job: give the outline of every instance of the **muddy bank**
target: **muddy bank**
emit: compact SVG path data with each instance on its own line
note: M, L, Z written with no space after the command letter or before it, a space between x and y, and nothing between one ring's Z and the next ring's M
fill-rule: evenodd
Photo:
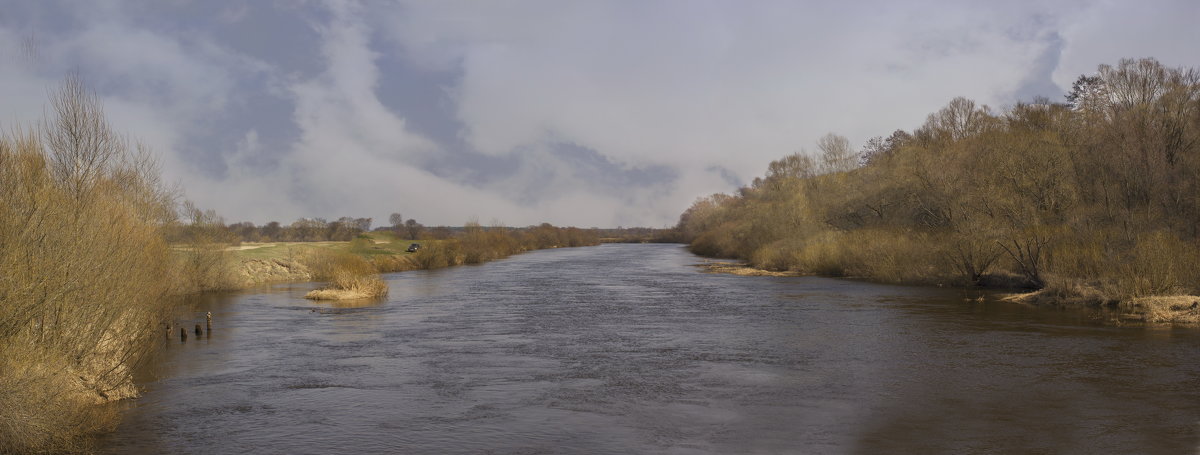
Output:
M1108 321L1118 324L1131 323L1193 325L1200 325L1200 296L1183 295L1138 297L1115 301L1104 299L1089 295L1063 295L1047 289L1026 293L1009 294L1002 297L1003 300L1031 305L1064 308L1080 308L1102 309L1111 312Z
M712 273L729 274L743 276L803 276L799 272L791 271L773 271L756 268L742 262L705 260L706 261L694 265L707 273Z
M1200 296L1184 295L1139 297L1122 300L1108 300L1095 295L1067 295L1049 290L1039 290L1031 292L1002 294L1001 300L1035 306L1103 310L1108 313L1106 321L1116 324L1136 323L1159 324L1200 325ZM713 273L743 276L806 276L796 271L775 271L760 269L739 261L706 260L693 265L708 273ZM981 287L999 290L1015 288L1016 281L1009 279L993 279L999 285L985 284ZM931 285L928 283L903 283L915 285Z
M281 282L295 282L310 281L314 278L312 272L308 267L298 260L282 258L272 258L268 259L242 259L235 265L234 270L235 279L241 288L246 288L262 284Z

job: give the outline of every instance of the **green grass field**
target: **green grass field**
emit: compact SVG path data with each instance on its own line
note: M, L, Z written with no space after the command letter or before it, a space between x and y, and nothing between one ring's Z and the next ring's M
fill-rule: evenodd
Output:
M418 243L423 245L438 241L401 239L388 232L372 232L364 234L352 241L298 242L243 243L239 246L230 248L234 257L240 259L267 259L292 258L309 250L326 249L331 251L352 253L365 257L380 255L403 255L412 254L405 251L411 243Z

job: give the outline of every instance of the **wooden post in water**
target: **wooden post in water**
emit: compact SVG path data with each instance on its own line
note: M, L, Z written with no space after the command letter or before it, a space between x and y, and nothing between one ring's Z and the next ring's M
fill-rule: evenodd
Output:
M185 329L182 327L180 327L180 336L181 342L182 342L186 341L187 337L187 333Z
M195 333L197 337L200 337L203 333L203 331L200 324L195 324Z
M206 317L207 325L206 330L209 332L213 331L212 330L212 316L211 312L207 312Z

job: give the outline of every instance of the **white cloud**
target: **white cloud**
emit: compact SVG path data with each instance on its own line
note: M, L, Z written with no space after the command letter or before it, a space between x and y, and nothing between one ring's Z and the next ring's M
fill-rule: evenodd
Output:
M267 15L243 7L215 8L209 22L187 17L169 18L196 27L154 27L127 17L136 8L114 4L72 8L75 25L42 34L40 65L0 65L0 123L36 121L47 92L66 71L80 67L101 92L115 125L140 137L164 154L168 179L181 181L191 198L236 220L289 221L302 216L382 216L398 210L432 224L457 224L471 217L520 225L546 221L587 226L670 224L695 197L735 188L714 169L727 169L746 181L763 172L768 161L808 147L827 131L847 135L855 144L898 128L911 129L953 97L964 96L998 107L1010 104L1033 77L1048 88L1041 64L1059 56L1052 83L1067 89L1076 76L1123 57L1156 56L1168 65L1199 66L1200 31L1189 22L1200 14L1200 6L1186 1L1145 4L1079 0L1046 4L1039 2L729 2L715 1L641 2L442 2L293 4L284 13L317 29L321 47L295 50L288 55L321 55L324 67L310 75L245 56L217 35L226 27L256 27ZM421 110L400 110L380 99L381 83L406 84L404 77L387 77L385 60L452 77L441 81L466 148L521 166L514 171L479 168L430 172L428 163L464 152L419 133L413 126ZM236 124L219 141L205 136L233 109L256 111L248 90L258 90L294 108L289 121ZM555 148L565 143L595 152L604 170L590 173ZM8 63L19 53L20 25L0 23L0 50ZM669 169L665 172L636 174L645 182L612 177L621 170ZM465 180L481 171L489 177L478 183Z
M375 93L379 70L368 41L369 31L354 9L338 9L332 22L323 28L324 45L321 51L326 59L326 70L318 76L291 86L296 106L295 121L301 130L301 136L288 157L285 167L310 211L330 217L373 214L379 219L390 210L421 214L423 218L460 223L468 217L511 219L513 204L498 195L449 182L416 168L414 163L428 154L437 153L437 145L405 128L405 120L383 106Z
M118 131L128 134L161 155L166 181L181 183L202 206L219 208L227 200L211 193L223 193L229 185L215 185L195 169L196 161L182 155L188 148L198 125L207 125L238 99L236 79L246 74L266 71L266 65L216 46L202 35L170 35L140 27L129 21L116 4L78 5L67 14L85 25L59 34L35 32L40 57L36 64L5 58L2 90L21 91L2 98L9 100L22 100L20 105L8 103L0 109L24 122L36 122L47 99L47 94L60 84L63 76L69 72L79 72L87 83L100 95L107 117ZM0 35L16 36L18 32L0 28ZM14 42L5 36L0 42Z
M413 2L392 18L393 38L405 52L427 65L459 65L463 75L456 89L457 115L466 127L465 137L479 151L500 155L544 143L570 142L599 151L614 161L631 165L664 164L679 168L684 176L671 194L661 195L673 207L685 205L698 195L731 188L722 179L703 177L716 164L747 178L761 173L768 161L809 146L828 131L847 135L856 143L894 129L917 127L925 115L955 96L968 96L990 104L1008 103L1033 62L1047 49L1042 30L1022 31L1034 13L940 4L843 7L831 4L715 2L651 3L525 2L500 6L473 3ZM671 220L680 209L670 209L644 219L658 225Z
M1099 64L1116 64L1120 58L1155 57L1167 66L1199 67L1200 63L1200 27L1196 27L1196 21L1200 16L1200 3L1191 0L1173 1L1118 2L1112 1L1096 2L1065 23L1062 32L1067 44L1063 51L1058 69L1054 73L1054 82L1068 90L1080 74L1094 74Z

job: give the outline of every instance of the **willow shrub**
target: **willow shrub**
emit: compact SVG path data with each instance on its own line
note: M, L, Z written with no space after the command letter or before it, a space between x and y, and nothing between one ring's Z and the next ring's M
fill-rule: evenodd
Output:
M1115 269L1116 275L1113 279L1117 283L1117 287L1130 297L1195 293L1200 282L1200 250L1195 242L1186 242L1170 232L1156 231L1139 236L1133 249L1126 260L1121 262Z
M328 287L310 292L305 298L317 300L329 300L380 297L388 294L388 286L381 278L375 265L358 255L346 252L338 252L320 249L313 252L306 260L314 279L328 281Z
M928 236L881 230L863 230L859 231L828 231L805 237L790 237L774 242L756 250L749 258L750 265L768 270L791 271L828 276L869 278L877 281L918 283L925 282L936 282L953 279L955 274L951 267L942 260L943 252L939 249L938 242L931 241Z
M0 137L0 330L0 453L48 452L84 450L85 434L113 427L118 416L99 409L95 404L137 395L132 380L133 368L149 354L171 309L175 266L161 231L174 217L173 194L160 183L157 168L143 149L131 146L108 126L95 96L86 91L79 79L71 78L52 97L48 117L36 134L17 131Z

